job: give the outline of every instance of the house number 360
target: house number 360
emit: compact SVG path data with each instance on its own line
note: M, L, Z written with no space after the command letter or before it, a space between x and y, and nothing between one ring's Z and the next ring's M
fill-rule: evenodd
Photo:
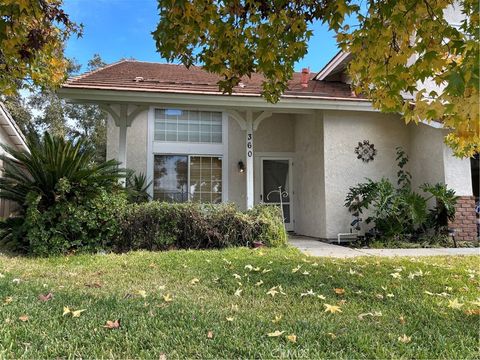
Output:
M253 152L252 150L253 146L253 142L252 140L253 136L252 133L248 133L247 136L247 155L249 158L253 156Z

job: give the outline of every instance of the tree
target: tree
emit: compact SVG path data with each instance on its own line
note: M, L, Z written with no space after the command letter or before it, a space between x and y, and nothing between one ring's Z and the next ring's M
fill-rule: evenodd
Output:
M53 136L75 139L76 138L85 138L92 145L96 153L95 160L100 163L106 159L106 123L107 115L98 105L84 104L73 104L67 103L64 99L59 97L53 89L42 89L33 93L30 97L29 102L29 106L34 109L37 114L34 118L34 126L39 134L47 131ZM87 71L92 71L107 64L95 53L87 65ZM81 66L74 60L69 60L68 74L73 75L79 73Z
M71 21L69 17L62 9L62 0L0 0L0 94L13 95L21 88L30 88L34 86L45 87L54 87L59 85L64 81L69 62L64 56L64 43L70 36L75 34L81 36L83 27Z
M229 94L242 78L256 72L264 75L263 96L270 102L278 101L292 75L294 64L307 53L307 43L313 34L309 27L315 21L325 22L336 33L339 46L345 51L350 52L355 60L351 62L348 69L354 90L371 98L374 106L382 111L403 113L406 122L441 120L452 131L445 139L458 156L470 156L480 148L479 99L479 4L477 0L461 0L459 4L464 18L458 28L446 21L444 10L455 4L454 0L401 0L369 1L362 7L350 0L292 0L229 0L225 1L201 0L159 0L160 21L153 34L159 53L169 61L179 60L187 67L200 62L207 70L220 75L219 88ZM430 80L439 87L428 92L424 82ZM347 24L352 18L358 20L354 27Z

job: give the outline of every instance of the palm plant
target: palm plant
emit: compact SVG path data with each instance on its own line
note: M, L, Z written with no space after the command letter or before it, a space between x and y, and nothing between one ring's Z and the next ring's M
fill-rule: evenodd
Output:
M28 195L34 193L41 198L38 204L39 210L48 208L61 199L68 199L79 194L79 190L83 191L82 195L87 196L96 189L101 188L116 186L119 178L125 176L123 171L118 168L119 163L113 160L98 164L94 163L95 151L84 139L74 141L66 140L60 137L53 137L47 131L41 139L29 135L27 141L29 152L20 151L8 146L2 146L6 152L0 156L4 166L4 172L0 180L0 198L11 200L19 205L21 211L26 209Z
M143 173L135 174L134 170L127 170L126 185L126 190L129 202L134 203L139 203L146 202L151 199L151 195L149 194L148 190L152 183L152 181L147 182L147 176Z

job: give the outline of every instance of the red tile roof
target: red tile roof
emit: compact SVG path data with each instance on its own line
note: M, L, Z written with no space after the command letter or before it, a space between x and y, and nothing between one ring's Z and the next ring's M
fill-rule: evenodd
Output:
M193 66L188 69L182 65L154 63L131 60L123 60L118 62L68 80L62 87L67 88L141 91L156 92L172 92L196 94L221 94L217 84L220 79L218 75L207 72L200 67ZM306 88L301 87L301 73L294 73L293 77L284 96L295 97L330 98L355 100L364 99L353 95L349 85L339 82L330 82L313 80L314 74L310 74L310 79ZM251 78L244 78L239 86L234 88L233 95L259 96L261 94L263 77L258 74L253 74Z

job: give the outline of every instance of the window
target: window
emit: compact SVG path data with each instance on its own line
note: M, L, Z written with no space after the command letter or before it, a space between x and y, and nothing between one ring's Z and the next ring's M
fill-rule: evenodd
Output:
M185 202L189 200L205 203L220 203L222 200L222 158L218 157L189 155L154 155L154 199L162 201L173 202Z
M155 141L178 142L201 143L214 144L222 143L222 112L200 111L169 109L155 109L154 138Z

